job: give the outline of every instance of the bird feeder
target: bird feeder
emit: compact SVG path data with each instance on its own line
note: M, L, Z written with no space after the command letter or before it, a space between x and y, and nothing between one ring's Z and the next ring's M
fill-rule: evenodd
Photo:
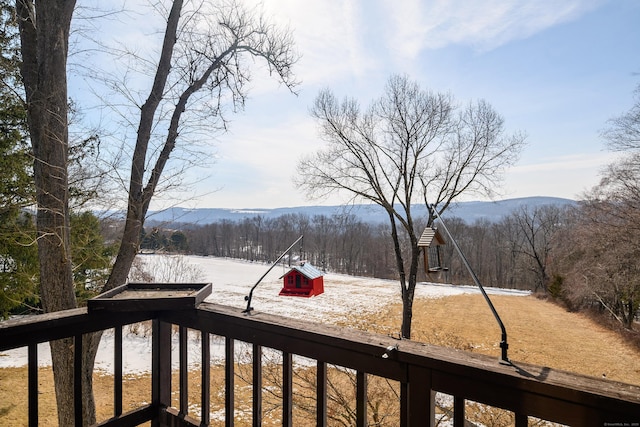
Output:
M424 263L424 267L425 271L428 275L438 273L449 269L443 265L441 247L446 244L445 240L436 228L428 227L423 231L417 246L423 249Z
M324 292L323 279L323 274L316 268L307 262L303 262L291 268L292 269L280 278L284 280L283 287L279 294L281 296L290 296L309 297L322 294Z

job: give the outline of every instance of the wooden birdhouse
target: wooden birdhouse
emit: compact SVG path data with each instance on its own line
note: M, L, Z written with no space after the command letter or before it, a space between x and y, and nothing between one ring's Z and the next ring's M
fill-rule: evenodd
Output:
M424 263L424 269L427 274L439 273L439 272L448 270L448 268L443 266L441 247L446 244L445 240L436 228L428 227L423 231L417 246L423 249Z
M283 282L283 287L279 294L281 296L292 296L309 297L322 294L324 292L323 279L323 273L307 262L303 262L298 265L291 268L290 271L282 276Z

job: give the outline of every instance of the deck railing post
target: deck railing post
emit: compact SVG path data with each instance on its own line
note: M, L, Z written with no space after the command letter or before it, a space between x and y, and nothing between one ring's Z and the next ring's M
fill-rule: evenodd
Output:
M292 354L288 352L283 352L282 378L283 382L282 391L283 389L282 416L282 427L292 427L293 395L292 388L293 390L293 363Z
M210 353L210 334L201 330L201 341L202 345L201 352L201 426L208 426L210 422L210 382L211 378L210 369L211 360Z
M187 351L188 329L181 325L179 328L179 410L182 417L186 416L188 413L188 356Z
M327 423L327 362L317 361L316 390L316 423L317 427L326 427Z
M454 427L465 427L465 399L461 397L455 396L454 399L454 404L453 408L454 416Z
M161 427L163 418L162 414L165 409L171 405L171 325L154 318L152 325L153 330L152 339L152 402L155 412L154 418L152 421L152 427Z
M367 376L366 372L361 371L357 371L356 376L356 426L361 427L367 427Z
M114 327L114 416L118 416L122 415L122 404L123 382L123 363L122 340L123 325L119 325Z
M82 334L76 334L74 342L74 362L73 366L74 382L74 421L76 426L83 426L83 410L82 381L82 362L83 358L82 356L83 338Z
M517 413L515 415L515 427L527 427L528 425L528 416L523 414Z
M234 427L234 407L235 395L234 391L235 377L235 362L234 339L230 337L225 337L225 427Z
M400 382L400 427L409 427L409 416L408 393L408 383L404 382Z
M262 351L262 347L257 344L253 344L253 427L262 427Z
M37 344L35 343L28 346L28 410L29 418L28 422L30 427L38 427L38 367Z
M407 409L408 425L412 427L421 426L433 426L435 423L434 398L435 394L432 390L432 380L431 371L425 368L412 365L408 365L408 372L407 397L406 401Z

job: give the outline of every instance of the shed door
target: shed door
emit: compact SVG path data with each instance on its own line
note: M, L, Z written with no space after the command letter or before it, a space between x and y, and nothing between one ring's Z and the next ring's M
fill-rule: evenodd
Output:
M301 275L297 274L296 275L296 288L301 288Z

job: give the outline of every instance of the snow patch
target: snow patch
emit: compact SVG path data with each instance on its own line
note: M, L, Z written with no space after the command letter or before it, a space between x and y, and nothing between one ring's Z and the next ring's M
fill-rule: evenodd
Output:
M330 273L324 275L324 293L310 298L289 297L277 295L284 284L279 278L289 270L288 265L278 265L269 272L256 288L253 294L251 305L256 311L329 324L336 324L353 313L372 313L388 304L401 301L399 281L352 276ZM247 305L245 298L256 283L269 268L268 264L212 257L184 256L184 261L199 268L204 276L198 282L212 282L212 292L206 301L238 308L243 311ZM123 374L136 374L149 372L151 368L151 331L140 325L130 325L123 332ZM471 286L458 286L430 283L420 283L416 288L415 298L434 298L465 294L479 294L479 289ZM95 362L95 370L113 373L113 330L106 330L103 335ZM28 349L24 347L0 353L0 368L26 366ZM196 331L189 331L189 367L199 367L200 334ZM216 337L211 337L211 360L224 359L224 342ZM51 366L51 360L48 342L38 345L38 366ZM529 295L528 291L493 288L485 288L488 294L499 295ZM166 255L146 255L140 258L151 267L161 262ZM178 366L178 347L174 344L172 350L172 362ZM236 348L241 352L246 350Z

